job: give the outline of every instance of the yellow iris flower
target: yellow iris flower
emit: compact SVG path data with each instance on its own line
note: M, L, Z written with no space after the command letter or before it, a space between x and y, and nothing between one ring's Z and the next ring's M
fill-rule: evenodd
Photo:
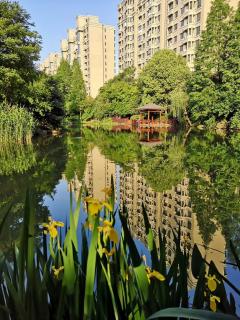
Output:
M64 223L59 221L55 221L50 217L48 218L49 222L50 223L43 223L42 226L44 229L44 234L45 234L49 233L51 237L52 238L56 238L58 234L57 227L64 227Z
M221 283L220 282L216 277L215 275L211 276L211 275L207 276L206 277L207 281L207 285L210 291L213 292L215 291L217 287L217 283Z
M217 308L217 305L216 300L219 304L220 300L220 297L214 296L214 295L210 297L210 309L214 312L216 312Z
M102 204L98 199L90 198L89 197L84 200L88 203L88 213L93 216L97 215L101 210L103 205Z
M112 222L108 221L109 220L104 220L102 226L98 227L99 232L103 232L105 242L108 238L113 242L116 243L118 243L118 235L116 231L112 226Z
M155 278L160 281L164 281L165 279L165 278L162 274L155 270L151 271L152 270L148 267L147 266L146 270L149 283L150 283L150 279L153 278Z
M64 271L64 266L62 266L58 268L57 269L54 265L52 268L55 278L56 277L58 280L59 274L63 269Z
M88 204L88 213L93 216L95 216L100 212L104 205L109 211L113 211L113 210L112 206L108 203L106 202L102 202L97 199L90 197L88 197L84 199Z

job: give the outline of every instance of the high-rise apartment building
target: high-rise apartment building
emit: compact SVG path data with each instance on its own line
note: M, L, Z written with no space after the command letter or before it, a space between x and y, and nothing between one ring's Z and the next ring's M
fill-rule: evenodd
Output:
M67 35L67 39L63 39L61 42L61 54L62 58L67 60L71 65L76 58L79 62L82 70L88 96L96 97L100 88L107 81L114 77L115 71L115 29L111 26L100 24L98 16L78 16L76 19L76 29L68 29Z
M60 64L61 60L61 55L58 53L50 53L49 55L40 66L40 70L44 72L49 75L54 75L56 72Z
M115 30L113 26L104 25L99 22L99 18L96 16L78 16L76 19L76 28L72 29L68 29L66 39L61 40L61 53L60 55L61 59L67 60L71 65L76 58L78 60L81 66L86 87L87 94L92 97L96 97L99 91L100 87L102 87L104 83L113 78L115 74ZM45 60L40 69L44 70L49 69L49 59ZM52 74L57 73L55 68Z
M193 70L196 48L200 40L201 34L206 25L207 16L211 8L211 0L124 0L119 4L118 11L119 43L119 69L121 71L130 66L134 66L139 72L157 50L167 48L172 49L185 57L190 68ZM238 0L229 0L230 5L236 8L238 4Z
M121 71L130 66L134 66L137 70L142 68L157 50L164 47L165 35L165 22L163 18L165 10L165 2L160 0L123 0L118 7L119 45L119 69Z
M184 0L167 0L166 33L166 47L172 49L185 57L190 68L193 69L194 67L195 52L200 40L202 31L205 30L208 13L210 12L212 0L192 0L188 1ZM229 4L235 8L237 8L238 0L229 0Z

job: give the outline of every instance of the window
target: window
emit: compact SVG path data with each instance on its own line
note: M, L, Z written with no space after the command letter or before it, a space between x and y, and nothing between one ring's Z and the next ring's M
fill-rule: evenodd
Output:
M200 35L200 27L199 25L196 29L196 36Z
M201 18L201 13L198 13L196 17L196 21L199 22L200 22Z

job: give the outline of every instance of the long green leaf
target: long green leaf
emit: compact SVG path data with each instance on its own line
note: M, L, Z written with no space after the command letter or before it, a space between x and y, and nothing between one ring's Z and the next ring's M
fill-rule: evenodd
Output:
M208 320L237 320L237 318L233 316L221 313L216 313L209 311L196 309L178 308L169 308L157 312L152 315L148 318L148 320L160 318L179 317L187 319Z
M94 306L94 285L95 279L96 259L97 249L98 233L98 220L100 219L96 219L93 231L90 245L88 258L87 265L86 282L85 287L84 308L84 319L92 319L92 314Z

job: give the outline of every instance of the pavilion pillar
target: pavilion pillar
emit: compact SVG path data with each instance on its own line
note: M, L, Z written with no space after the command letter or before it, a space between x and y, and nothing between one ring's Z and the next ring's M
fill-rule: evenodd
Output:
M150 111L148 111L148 127L149 125L150 115Z

